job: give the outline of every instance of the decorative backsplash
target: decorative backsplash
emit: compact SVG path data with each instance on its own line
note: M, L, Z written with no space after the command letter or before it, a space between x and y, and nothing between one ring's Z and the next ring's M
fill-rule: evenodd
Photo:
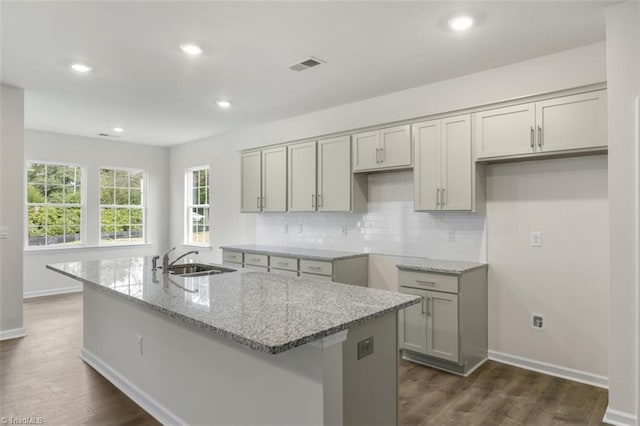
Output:
M485 225L485 215L466 212L413 212L413 201L375 201L368 203L368 212L359 214L337 213L270 213L257 215L257 230L256 243L297 247L309 247L404 256L413 256L472 261L486 262Z

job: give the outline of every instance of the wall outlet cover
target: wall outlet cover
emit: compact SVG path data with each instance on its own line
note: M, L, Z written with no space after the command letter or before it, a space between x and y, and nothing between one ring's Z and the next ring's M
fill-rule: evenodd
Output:
M531 313L530 325L534 330L539 331L544 331L546 328L546 320L544 315L539 313Z
M448 232L447 230L446 236L447 242L453 243L454 241L455 243L455 230L449 230Z
M531 247L541 247L542 245L542 233L538 231L532 231L530 235L530 243Z
M369 355L373 354L374 348L374 339L373 337L369 337L369 338L359 341L357 345L358 351L358 360L363 358Z

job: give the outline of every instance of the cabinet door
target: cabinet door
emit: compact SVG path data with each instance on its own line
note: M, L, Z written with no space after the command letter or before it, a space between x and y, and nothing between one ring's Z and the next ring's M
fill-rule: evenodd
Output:
M537 143L539 151L558 151L572 149L600 147L607 145L607 104L605 90L586 93L541 101L536 103L537 137Z
M414 184L414 210L440 210L441 172L441 125L440 119L426 122L414 124L412 129L414 141L415 153Z
M262 212L285 212L287 205L286 201L287 187L287 154L286 147L276 147L278 148L267 149L262 151Z
M261 212L261 151L254 152L246 153L241 155L241 212Z
M412 162L412 157L410 133L410 125L404 125L380 130L380 166L385 168L390 167L394 167L411 166Z
M479 112L475 114L475 138L477 157L483 158L531 153L535 151L534 137L535 115L535 107L533 103L525 104Z
M288 164L289 174L288 187L289 211L302 212L316 210L316 141L292 145L288 145Z
M420 296L422 298L421 303L406 308L399 311L399 348L405 349L424 354L427 354L427 326L426 305L427 291L425 290L406 287L400 287L400 291L404 293Z
M353 172L364 170L377 169L379 161L380 132L376 130L376 131L365 132L353 135Z
M472 175L471 125L470 115L464 115L441 120L442 126L442 183L441 206L443 210L472 210Z
M427 355L454 362L459 362L458 308L458 295L448 293L427 291Z
M319 211L327 211L334 212L351 210L351 191L352 185L350 136L322 140L318 141L318 182L317 205Z

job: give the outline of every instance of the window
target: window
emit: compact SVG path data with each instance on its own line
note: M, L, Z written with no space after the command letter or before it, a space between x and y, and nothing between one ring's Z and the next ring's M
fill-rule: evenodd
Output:
M129 169L104 169L100 168L100 243L141 243L145 241L144 218L144 171Z
M210 195L209 188L209 166L191 168L186 171L186 225L185 240L186 244L205 245L209 243L209 219Z
M27 185L26 189L27 209L27 247L81 244L82 240L82 218L83 208L82 185L82 169L78 166L73 165L27 162Z

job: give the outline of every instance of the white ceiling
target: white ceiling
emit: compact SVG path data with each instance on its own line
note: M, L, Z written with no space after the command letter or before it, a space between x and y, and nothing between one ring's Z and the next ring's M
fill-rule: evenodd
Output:
M26 89L25 127L93 137L116 126L126 128L120 140L169 146L244 127L297 115L483 70L605 40L604 2L416 2L276 2L3 2L1 18L1 82ZM446 29L446 20L457 12L471 12L482 22L466 34L454 34ZM325 65L299 73L289 71L288 66L311 55L327 61ZM203 46L204 52L200 57L187 57L178 46L189 41ZM78 75L68 68L75 61L94 66L89 75ZM234 103L230 110L220 110L214 102L224 97Z

